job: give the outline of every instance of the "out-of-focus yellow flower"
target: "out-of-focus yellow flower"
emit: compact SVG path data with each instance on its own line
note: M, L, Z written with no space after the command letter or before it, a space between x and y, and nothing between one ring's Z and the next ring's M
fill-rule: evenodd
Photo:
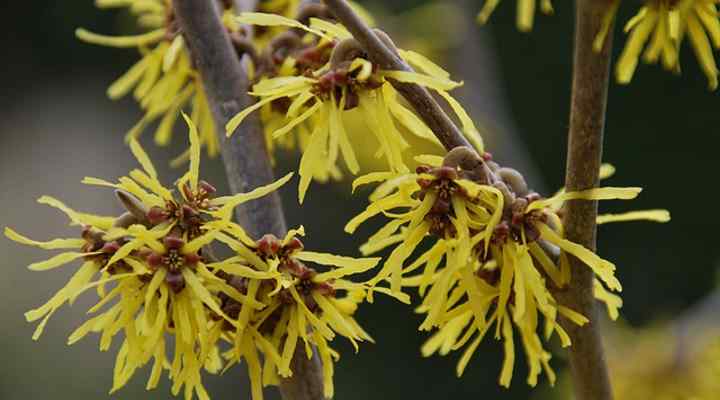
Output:
M387 279L396 294L405 286L418 287L423 300L417 311L426 314L420 330L438 330L422 348L423 355L442 354L465 347L456 372L461 374L487 332L494 325L496 339L504 341L505 357L499 381L502 386L510 386L515 355L513 326L519 334L529 365L528 384L534 386L541 371L545 371L552 384L556 378L549 365L550 355L543 347L538 329L540 315L544 320L543 338L547 340L556 332L563 346L571 345L570 338L556 320L559 313L580 326L588 322L585 317L557 302L551 292L570 283L572 279L567 254L577 257L593 271L597 280L596 292L616 313L619 299L614 293L622 289L614 274L615 266L587 249L564 238L564 230L558 213L565 201L577 199L595 200L632 199L640 192L639 188L600 188L579 192L560 192L547 200L529 190L520 174L508 168L500 168L487 157L483 160L470 157L467 151L458 149L444 158L423 156L417 160L427 164L418 168L415 174L375 173L359 177L353 186L377 182L382 182L372 194L368 208L348 223L345 230L351 233L363 222L381 213L391 219L360 248L365 255L391 246L395 247L371 285ZM666 210L607 216L604 222L638 219L666 220ZM433 245L413 259L425 238L431 238Z
M700 65L708 80L708 86L712 91L718 87L718 70L713 54L713 48L720 49L720 19L715 0L646 0L645 4L633 18L627 22L624 29L630 35L616 66L616 78L619 83L626 84L631 81L641 55L645 63L656 63L659 59L665 69L680 73L679 52L686 34L689 39ZM596 38L594 45L597 52L601 49L621 0L614 0L610 6L602 27Z
M253 111L264 108L263 122L275 130L268 134L277 140L293 131L299 132L301 140L307 140L299 170L300 178L299 198L301 203L313 178L337 170L337 162L341 156L351 173L355 174L360 170L351 137L370 131L380 146L376 155L385 159L389 169L400 172L407 171L402 155L408 144L401 133L401 129L430 141L436 141L435 137L419 118L400 101L397 93L387 81L388 78L403 82L415 83L434 90L446 99L461 121L465 132L482 152L482 142L473 123L459 104L446 92L461 85L450 80L447 72L417 53L400 50L401 55L421 72L384 71L368 61L359 45L343 27L318 18L309 18L309 25L273 14L246 13L237 18L238 23L291 28L269 48L269 61L260 70L266 74L253 87L251 94L259 98L258 102L235 116L225 127L229 134ZM364 126L346 123L350 113L359 113ZM302 36L295 31L304 31Z
M623 329L609 336L610 345L606 346L609 370L613 384L614 397L619 400L640 399L674 400L695 399L714 399L720 392L720 382L717 378L720 373L720 342L716 330L711 329L706 332L692 332L691 337L678 335L672 326L659 326L642 329Z
M517 12L516 21L517 29L524 32L529 32L533 26L536 8L538 1L540 4L540 8L543 13L548 15L553 13L553 7L550 0L517 0ZM485 24L488 20L495 9L500 2L500 0L485 0L484 4L477 18L481 24Z
M612 382L613 398L620 400L651 399L664 400L715 399L720 391L720 382L717 378L720 373L720 342L717 329L712 328L701 331L684 331L688 326L679 326L676 321L656 322L646 327L639 328L622 325L614 325L603 335L610 378ZM565 371L559 380L566 383L550 392L544 393L537 398L550 399L566 399L571 397L572 389L570 383L569 371Z
M162 146L167 145L171 139L175 125L183 109L190 108L192 121L200 127L201 141L209 156L214 157L219 153L219 144L215 132L214 124L204 89L197 72L193 67L189 51L179 30L172 8L170 0L97 0L97 6L103 8L127 8L137 19L138 25L148 32L131 36L107 36L93 33L81 28L76 30L77 37L85 42L105 46L123 48L137 48L143 57L107 89L107 96L114 100L120 98L131 92L145 114L127 134L127 139L136 138L155 121L159 120L154 136L155 144ZM232 10L226 10L223 20L227 29L232 32L238 29L232 18ZM189 154L185 153L173 161L174 165L187 160Z
M71 250L29 266L31 270L44 271L54 269L82 258L84 263L64 286L45 304L25 314L28 321L42 320L32 338L38 339L51 315L65 303L71 303L83 292L96 287L100 300L88 312L95 315L71 334L67 343L73 344L91 332L100 333L100 350L108 351L114 337L122 331L124 339L116 357L112 393L124 386L139 368L154 360L147 388L155 388L164 369L169 369L169 377L173 381L172 392L177 395L184 386L185 398L209 399L201 381L201 368L218 373L222 363L216 343L218 339L211 335L212 319L216 315L232 326L237 326L237 319L230 318L221 308L221 298L230 298L248 308L262 309L265 305L242 294L215 274L219 271L209 268L205 248L225 231L222 224L211 225L212 213L222 211L271 192L288 180L290 175L275 183L247 193L224 197L214 197L215 188L199 179L200 140L189 118L184 116L190 127L190 169L177 183L179 197L161 184L151 160L135 140L131 138L130 147L143 169L134 170L114 184L95 178L85 178L84 183L117 188L129 212L117 218L81 213L71 209L56 199L44 196L38 201L59 209L68 215L72 225L83 225L82 239L57 239L46 242L32 240L6 227L5 236L20 243L50 250L62 249ZM173 357L167 359L166 336L175 336Z

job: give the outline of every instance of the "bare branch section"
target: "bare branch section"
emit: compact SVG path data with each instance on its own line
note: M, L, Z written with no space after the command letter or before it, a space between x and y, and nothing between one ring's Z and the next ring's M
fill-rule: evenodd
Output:
M390 79L391 83L395 88L413 107L417 111L418 115L435 134L443 145L448 151L459 146L466 146L472 148L459 129L442 109L437 102L426 89L418 85L399 82ZM367 52L371 61L388 70L412 71L411 67L392 49L388 48L366 23L359 17L345 0L324 0L324 2L335 16L353 35Z
M576 31L566 174L566 186L568 191L579 191L596 187L599 182L599 170L602 158L604 126L609 75L611 36L607 38L604 49L599 53L593 52L593 41L609 3L595 0L577 0L576 5ZM572 271L572 285L558 295L562 303L588 317L591 323L581 327L566 321L563 325L571 337L572 345L569 350L569 358L576 400L608 400L613 398L598 323L598 314L593 292L593 272L579 260L569 255ZM572 200L567 203L564 224L567 239L594 251L596 247L596 230L597 201Z
M262 127L257 115L248 117L230 138L226 138L224 127L233 116L254 102L248 94L249 82L220 18L217 2L205 0L174 0L173 4L184 36L201 76L213 114L229 183L233 193L245 192L273 181L273 174ZM279 196L275 193L238 207L236 215L239 223L255 238L268 233L283 237L287 229ZM285 400L319 400L324 398L323 391L322 366L316 354L309 360L304 353L297 353L292 363L293 376L280 382L280 390ZM255 2L250 0L239 0L234 2L241 12L254 10Z
M251 116L237 128L237 132L230 138L226 138L224 127L227 121L254 101L247 95L249 83L227 33L221 22L218 8L215 1L199 0L174 0L174 6L185 40L189 47L201 77L214 117L218 137L221 143L222 154L230 186L233 193L245 192L273 181L273 174L261 124L257 116ZM237 208L238 221L255 239L267 233L283 236L286 230L285 222L279 196L275 193L249 203Z

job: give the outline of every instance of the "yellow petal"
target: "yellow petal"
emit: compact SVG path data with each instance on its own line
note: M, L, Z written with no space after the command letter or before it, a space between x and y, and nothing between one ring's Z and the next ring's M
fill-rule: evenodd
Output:
M263 197L277 190L290 180L293 177L294 173L290 172L283 177L270 184L258 187L246 193L242 193L232 196L217 198L211 201L211 204L216 205L222 205L222 209L221 212L226 212L241 204Z
M4 232L5 236L9 239L22 244L33 246L48 250L65 249L76 249L81 247L86 243L84 239L54 239L49 241L43 242L33 240L21 235L15 231L8 227L5 227Z
M199 178L200 154L200 140L197 128L190 118L185 113L181 113L189 128L190 154L190 167L189 171L191 188L196 191L197 189Z
M408 71L381 71L381 75L387 78L393 79L400 82L417 84L427 88L439 91L444 90L451 90L463 85L461 83L455 82L449 79L430 76Z
M236 19L237 22L241 24L246 24L262 26L281 26L301 29L325 39L331 40L332 39L319 30L313 29L295 20L274 14L251 12L242 12Z
M669 211L660 209L656 210L650 210L636 211L618 214L605 214L597 216L597 224L602 224L614 222L645 220L663 223L670 221L671 217Z
M85 213L74 211L58 200L49 196L42 196L37 201L38 203L47 205L58 209L65 213L70 219L73 225L89 225L104 230L106 230L110 228L114 222L115 218L113 217L103 217Z
M636 198L643 189L638 187L628 187L624 188L616 187L602 187L582 191L570 192L563 192L548 199L536 201L532 203L527 207L527 211L537 210L547 207L554 207L561 204L566 201L571 200L612 200L616 199L627 200Z
M75 32L76 37L83 41L94 44L112 47L136 47L148 45L162 40L166 36L166 31L164 28L155 30L144 34L131 36L109 36L93 33L82 28L78 28Z
M86 256L90 256L100 254L100 252L89 253L79 252L66 252L57 255L47 260L40 262L33 263L28 266L28 269L35 271L45 271L59 267L75 260Z
M592 269L595 274L611 289L617 291L621 291L622 287L620 283L614 275L615 265L608 261L601 258L591 251L580 245L564 239L557 235L554 231L544 224L538 224L537 227L539 228L542 238L559 247L563 250L575 256Z

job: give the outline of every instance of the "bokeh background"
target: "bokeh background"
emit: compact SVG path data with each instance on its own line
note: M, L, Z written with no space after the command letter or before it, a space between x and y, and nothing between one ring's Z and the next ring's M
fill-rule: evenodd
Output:
M130 22L127 14L95 10L92 1L4 2L1 14L0 133L0 224L39 239L74 233L62 215L34 202L42 194L54 195L79 209L109 213L120 211L109 191L80 185L81 177L89 175L111 179L124 173L135 164L121 137L141 114L130 100L115 103L105 98L105 87L137 59L135 51L106 49L78 42L72 33L78 25L109 34L121 31ZM708 92L704 78L687 44L682 53L683 75L674 77L655 66L641 65L631 86L610 85L605 158L619 169L610 185L642 185L646 191L633 203L603 205L605 211L668 207L674 220L666 225L635 223L600 227L599 252L617 263L624 290L623 324L640 327L659 319L674 319L715 290L718 255L717 239L718 153L720 117L716 93ZM427 50L467 85L461 91L470 112L493 133L486 138L497 159L524 171L535 187L549 194L563 184L570 87L573 10L569 2L557 2L555 17L539 16L532 34L517 33L514 24L514 1L503 1L488 27L474 25L481 0L445 1L428 9L426 1L364 2L403 46ZM20 246L2 238L0 244L3 263L0 286L0 400L57 399L105 399L111 384L114 353L98 353L96 336L69 347L65 345L67 335L84 319L83 311L93 296L83 297L75 307L65 308L54 315L39 343L30 339L34 327L24 321L23 312L44 302L70 276L70 267L43 274L29 271L24 266L45 256L43 251ZM525 364L519 355L511 390L501 389L496 383L501 361L500 345L486 339L461 380L456 379L454 366L460 354L422 359L418 348L426 337L416 330L420 319L408 306L382 299L359 310L359 319L378 342L362 346L359 355L339 339L336 344L343 356L336 369L336 399L450 399L479 398L524 399L536 396L525 386ZM356 256L358 242L374 228L370 225L353 237L343 233L343 223L364 207L364 196L350 197L349 183L313 186L301 213L293 184L282 191L290 225L304 224L309 230L308 247ZM215 399L250 398L242 369L235 368L222 377L208 377L208 386ZM154 392L145 393L143 373L112 397L116 399L171 398L166 384ZM155 148L149 135L142 138L157 165L165 165L186 146L184 131L180 130L171 148ZM219 160L203 160L204 175L224 190L223 170ZM283 171L293 168L298 159L288 155L278 168ZM166 167L160 173L169 183L178 173ZM562 352L557 352L553 365L560 371L564 366ZM625 39L617 26L616 56ZM632 12L626 9L619 14L622 22ZM271 389L268 398L280 397Z

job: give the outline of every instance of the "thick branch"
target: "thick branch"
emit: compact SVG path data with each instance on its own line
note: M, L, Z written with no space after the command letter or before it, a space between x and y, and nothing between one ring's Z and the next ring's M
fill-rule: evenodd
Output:
M404 83L390 80L395 89L413 106L418 115L435 134L443 145L448 151L459 146L466 146L472 148L459 129L425 88L415 84ZM324 2L335 16L353 35L367 52L371 61L377 64L383 69L390 70L412 71L411 67L392 49L388 48L366 23L357 15L345 0L324 0Z
M226 139L224 129L226 122L236 114L253 103L248 94L248 81L225 29L221 22L218 9L215 1L199 0L174 0L174 6L183 34L193 56L196 67L200 73L213 114L218 137L221 142L221 150L231 190L235 193L245 192L273 181L273 174L266 146L262 127L257 116L251 116L240 126L231 138ZM279 195L274 193L263 198L245 204L237 208L238 221L255 239L268 232L283 236L286 228Z
M230 118L254 102L248 94L249 82L221 20L216 1L202 0L174 0L174 7L182 31L201 77L213 114L218 137L221 142L222 154L231 190L235 193L245 192L273 181L273 174L261 123L255 114L247 118L230 138L226 139L224 127ZM269 232L281 237L287 232L280 199L276 192L263 198L245 204L237 210L237 220L255 239ZM280 385L281 392L286 400L319 400L323 398L322 367L316 354L310 361L302 353L293 360L293 378L283 379ZM254 0L237 0L238 11L251 11L254 7Z
M566 173L566 187L568 191L578 191L596 187L599 181L598 175L602 157L603 136L609 75L611 35L607 38L604 49L599 53L593 51L593 42L609 3L595 0L576 0L576 28L574 65ZM578 259L570 257L572 272L572 283L565 292L557 293L562 303L588 317L591 322L582 328L565 320L564 325L572 340L572 345L569 349L569 358L576 400L607 400L613 398L599 330L596 304L593 293L594 273ZM596 247L596 227L597 201L572 200L566 204L564 221L566 238L593 251Z

